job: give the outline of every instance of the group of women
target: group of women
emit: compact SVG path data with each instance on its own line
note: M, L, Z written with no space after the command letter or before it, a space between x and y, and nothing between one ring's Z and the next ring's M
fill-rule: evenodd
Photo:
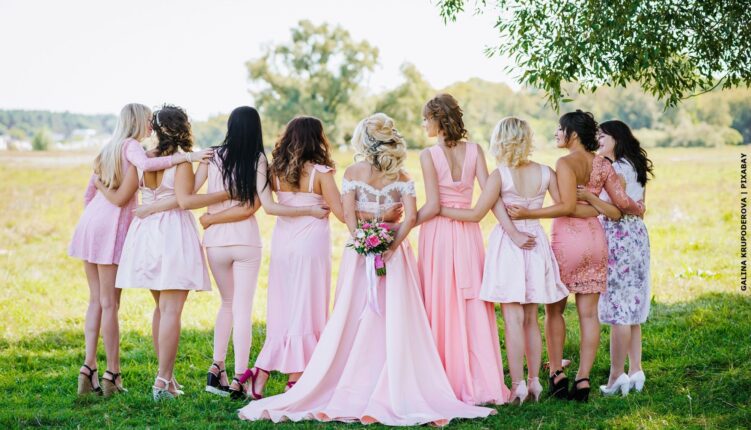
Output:
M149 289L154 297L153 340L159 366L153 389L154 400L174 398L184 394L174 375L182 309L189 292L211 290L207 261L222 298L215 325L213 361L208 369L206 392L253 400L238 412L242 419L350 421L391 425L444 424L454 418L482 418L496 411L482 405L539 400L541 394L542 340L537 318L538 304L544 304L550 395L587 401L590 374L600 337L600 321L611 325L611 371L608 383L599 388L605 395L643 388L640 327L649 311L649 242L644 222L644 188L653 166L627 126L618 120L597 125L591 114L579 111L563 114L555 138L558 147L567 150L553 169L530 160L533 136L529 123L513 116L500 120L490 138L490 151L499 166L489 173L481 146L468 141L459 104L451 95L441 94L424 104L422 125L436 144L420 153L426 200L418 210L414 183L405 168L406 144L391 118L381 112L360 120L351 137L356 162L345 169L340 190L336 182L330 145L318 118L302 116L289 121L268 160L264 152L260 115L252 107L239 107L230 114L225 142L210 149L193 152L189 116L179 107L167 105L153 112L141 104L124 106L113 139L98 154L85 196L85 207L68 252L83 261L90 291L85 331L86 355L79 377L79 395L93 392L108 395L125 391L120 370L118 310L122 288ZM375 220L388 224L395 238L383 256L388 269L369 294L366 258L347 246L342 251L333 310L330 314L331 246L329 217L331 213L354 234L361 222ZM271 241L265 342L252 367L249 363L253 304L263 249L255 213L260 208L277 218ZM563 315L569 293L575 293L581 334L579 368L571 388L564 372L565 323ZM511 387L505 385L494 303L501 303ZM265 399L262 393L272 370L288 375L285 392ZM479 222L491 209L498 220L485 249ZM108 366L99 383L96 362L96 347L101 330ZM234 349L234 376L230 382L225 365L230 334ZM205 231L201 241L191 209L208 207L200 221ZM418 258L414 256L407 235L419 224ZM138 142L153 133L159 142L149 155ZM538 219L554 218L549 242ZM471 205L475 181L483 190L475 206ZM542 207L548 193L553 204ZM208 182L206 194L198 192Z

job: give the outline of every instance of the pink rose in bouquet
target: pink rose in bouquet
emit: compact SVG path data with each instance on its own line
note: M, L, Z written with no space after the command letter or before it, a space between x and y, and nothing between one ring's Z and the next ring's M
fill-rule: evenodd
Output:
M354 233L352 242L347 245L355 250L359 254L367 256L374 256L374 267L378 276L384 276L386 273L385 263L382 258L382 254L388 250L390 245L394 239L394 233L386 223L366 222L360 222Z

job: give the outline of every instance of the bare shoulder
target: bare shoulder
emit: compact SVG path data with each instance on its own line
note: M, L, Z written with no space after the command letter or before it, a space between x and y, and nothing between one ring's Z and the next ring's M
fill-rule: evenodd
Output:
M579 160L577 154L568 154L561 157L556 161L555 171L563 169L571 170L576 164Z
M403 182L408 182L412 180L411 176L409 174L406 170L402 169L400 172L399 176L398 181Z
M351 165L346 168L344 173L344 177L351 180L357 180L366 179L370 173L371 167L367 162L363 161L359 161Z

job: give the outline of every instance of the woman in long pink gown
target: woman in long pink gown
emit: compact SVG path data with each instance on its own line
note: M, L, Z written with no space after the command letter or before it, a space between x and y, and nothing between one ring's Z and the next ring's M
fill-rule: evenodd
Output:
M390 250L385 255L387 274L379 279L369 304L366 258L349 248L344 249L340 266L335 307L306 369L297 383L286 393L252 402L238 412L240 417L247 420L270 419L274 421L314 419L324 421L359 422L365 424L376 422L387 425L402 426L430 423L444 425L454 418L480 418L491 414L495 410L464 404L455 398L441 364L422 305L416 261L406 238L415 221L416 215L414 184L402 170L407 148L389 116L376 114L360 122L354 133L353 144L357 153L365 159L347 168L342 188L345 218L351 232L355 230L358 219L373 219L398 202L404 203L405 219L400 226Z
M440 207L467 208L471 207L475 178L483 186L489 174L482 151L477 144L464 141L467 132L463 127L461 109L451 95L441 94L428 102L423 110L424 124L429 137L437 137L438 143L422 152L420 156L426 190L426 204L420 209L417 222L421 225L419 240L419 267L425 306L432 333L454 393L462 401L471 404L502 404L508 402L509 392L503 381L503 369L494 304L480 300L479 295L482 279L485 251L479 223L458 221L440 215Z
M517 219L554 218L551 231L551 245L559 265L561 278L569 291L576 294L576 302L581 334L579 368L570 393L568 389L568 382L562 368L556 369L553 363L561 363L565 334L565 324L563 317L567 297L556 303L546 305L546 335L550 365L549 391L556 396L582 401L588 400L590 389L589 374L593 365L600 338L600 326L597 313L599 296L606 289L608 249L604 231L597 217L597 209L591 208L588 214L581 214L577 207L577 185L597 195L604 189L618 208L625 213L638 214L643 212L643 207L628 197L620 183L611 163L603 157L593 153L599 146L596 138L597 124L592 114L578 110L564 115L560 118L556 138L558 148L568 148L569 154L559 159L556 165L560 202L545 208L531 209L520 206L510 206L508 210L511 217Z
M328 320L331 279L331 235L328 217L300 216L279 216L273 231L269 272L267 306L266 339L250 373L251 380L248 394L255 400L261 397L270 371L277 371L288 375L287 390L294 385L306 367ZM336 217L343 221L340 195L334 179L334 163L331 157L330 146L320 119L308 116L300 116L290 121L274 149L269 175L280 204L291 207L316 206L328 206Z

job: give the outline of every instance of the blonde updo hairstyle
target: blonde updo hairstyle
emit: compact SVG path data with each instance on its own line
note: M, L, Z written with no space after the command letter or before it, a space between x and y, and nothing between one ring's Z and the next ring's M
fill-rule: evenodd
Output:
M400 174L407 154L405 141L395 127L393 119L383 113L377 113L360 121L354 131L351 142L353 148L355 152L355 161L363 160L375 167L379 171L383 173L388 180L397 180Z
M516 117L507 117L502 119L496 124L490 137L490 145L489 149L492 155L496 158L497 162L512 168L518 167L527 163L532 150L533 133L530 126L526 121Z
M451 94L443 93L436 96L425 104L422 111L423 117L437 122L440 129L444 134L446 146L453 147L459 142L466 139L468 134L463 122L463 112L458 102Z

